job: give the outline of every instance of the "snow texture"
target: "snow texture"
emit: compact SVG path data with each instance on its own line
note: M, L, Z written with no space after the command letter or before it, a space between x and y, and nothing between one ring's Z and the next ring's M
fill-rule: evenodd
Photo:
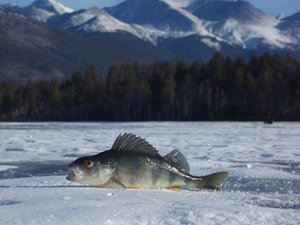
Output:
M108 9L108 12L117 17L122 21L139 24L144 26L146 32L151 33L152 41L154 44L158 38L178 38L187 37L191 35L197 35L205 40L202 42L209 47L217 50L221 50L221 45L225 43L239 46L245 49L258 49L262 46L266 46L272 49L274 48L283 49L287 48L291 50L297 42L291 33L295 32L281 30L277 25L281 21L268 15L262 11L254 7L250 3L243 1L220 1L172 0L129 0L118 5ZM207 37L212 38L219 42L213 44L207 41ZM151 10L151 15L147 15L150 8Z
M300 149L299 145L300 123L275 123L271 125L256 123L171 122L139 123L0 123L0 224L30 224L34 225L49 224L183 224L231 224L300 224ZM131 132L146 139L164 155L176 148L181 150L190 164L192 174L201 175L219 171L228 170L230 174L220 192L204 191L187 191L176 192L165 190L132 190L100 189L69 182L65 178L67 165L75 159L84 155L91 155L109 149L118 135L125 132Z
M154 43L154 39L152 36L153 30L146 29L142 26L134 24L125 23L117 19L101 9L96 7L91 8L86 10L80 10L72 13L67 16L63 17L59 22L59 27L67 30L69 29L89 33L105 33L124 32L129 33L141 39L152 42Z
M73 12L73 9L67 7L60 3L55 0L37 0L30 4L29 6L22 9L24 14L35 20L42 22L45 22L50 18L57 15L60 15Z
M34 7L39 9L43 9L47 11L50 11L54 13L59 14L69 13L73 12L73 9L70 8L65 6L57 1L58 0L36 0L32 5L31 3L31 7Z
M278 20L253 7L250 3L242 1L233 2L227 1L211 1L206 4L200 1L196 2L191 0L182 1L182 4L178 4L178 1L174 0L162 0L191 20L195 25L195 32L199 35L213 37L221 41L227 42L231 44L235 44L250 49L256 49L263 45L279 48L284 48L290 44L295 42L292 37L288 36L281 31L277 29ZM197 13L197 3L201 11ZM189 11L184 7L189 6L191 4ZM206 43L208 47L212 47L210 43ZM214 47L218 50L221 49ZM208 14L205 16L202 14Z

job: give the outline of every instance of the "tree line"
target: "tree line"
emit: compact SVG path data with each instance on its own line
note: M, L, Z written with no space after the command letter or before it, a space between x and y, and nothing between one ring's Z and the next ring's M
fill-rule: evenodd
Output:
M97 72L94 66L90 66L83 72L76 72L67 80L56 79L52 80L30 81L24 85L10 82L0 84L0 121L134 121L163 120L180 121L203 120L262 120L265 114L269 114L276 120L300 120L300 63L288 55L284 56L273 54L265 53L258 57L252 57L248 60L238 57L234 59L225 57L220 53L216 53L208 62L198 61L190 62L183 60L175 62L157 62L150 65L128 64L116 64L111 66L105 79L101 72Z

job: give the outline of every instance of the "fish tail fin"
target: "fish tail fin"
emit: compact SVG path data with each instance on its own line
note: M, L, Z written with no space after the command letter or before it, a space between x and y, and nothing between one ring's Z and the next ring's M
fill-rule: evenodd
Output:
M207 175L208 176L204 176L196 180L195 181L196 188L201 189L207 189L219 191L220 189L221 184L224 182L228 175L228 172L226 171L222 172L219 172Z

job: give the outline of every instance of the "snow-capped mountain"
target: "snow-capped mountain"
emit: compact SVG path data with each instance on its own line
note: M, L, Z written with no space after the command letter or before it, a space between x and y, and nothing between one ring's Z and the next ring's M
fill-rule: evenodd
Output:
M48 79L55 77L67 78L73 73L92 64L105 73L111 65L117 62L132 63L137 62L142 63L152 63L158 60L168 60L174 57L173 54L158 48L149 43L129 34L99 33L99 39L93 39L80 34L76 32L72 32L51 28L47 25L33 20L22 15L13 7L0 6L0 81L11 81L26 82L27 80Z
M284 48L289 44L293 42L292 38L288 37L282 32L276 28L279 21L256 8L246 1L209 1L205 2L201 1L197 1L192 3L187 9L200 19L205 21L205 27L216 36L224 39L230 43L235 44L247 49L256 49L263 45L273 48Z
M282 30L286 35L294 38L294 42L296 42L298 46L298 49L300 49L300 10L299 12L292 15L288 17L284 18L283 17L278 25L278 29Z
M22 9L22 13L27 16L38 21L42 21L43 22L47 21L50 17L67 13L71 13L74 10L68 7L67 7L60 3L56 0L36 0L30 5L29 6Z
M153 27L158 28L163 30L187 32L192 30L194 25L192 21L184 15L177 10L173 8L168 4L164 1L156 0L128 0L114 7L106 8L109 13L120 20L125 21L123 22L145 25L149 27Z
M141 39L152 42L151 33L149 30L143 28L143 27L136 24L130 24L123 22L112 16L108 13L102 9L95 7L85 10L81 10L59 16L54 17L48 20L47 23L52 26L60 28L65 30L69 30L84 33L108 33L123 32L131 34Z
M187 9L199 18L208 21L220 21L230 19L234 19L244 24L249 23L253 24L258 23L262 20L266 22L272 23L274 19L262 11L254 7L249 3L245 1L209 1L205 2L201 1L196 1L189 5Z
M195 16L191 13L183 8L193 1L189 0L185 0L181 1L177 0L128 0L118 5L110 8L105 8L105 10L115 17L124 22L137 24L142 25L145 27L158 29L167 37L171 36L178 37L187 36L192 34L197 33L204 36L208 35L208 36L212 35L203 27L203 21L201 21Z
M168 35L163 35L166 37L174 37L181 38L196 34L209 38L204 40L212 46L217 46L221 43L226 43L240 46L245 49L254 49L258 48L262 45L267 45L272 48L285 48L288 44L293 43L293 38L288 37L275 27L279 21L260 10L253 7L250 3L243 1L189 0L128 0L118 5L107 9L109 13L121 20L127 22L140 24L144 26L153 26L158 29L168 30Z
M41 9L54 13L59 14L69 13L73 11L74 10L68 7L67 7L60 3L55 0L37 0L31 4L30 7L34 8Z
M141 0L128 0L118 5L110 8L105 8L105 10L115 17L122 21L143 26L151 35L153 43L164 46L171 46L164 42L173 38L182 40L190 36L196 35L200 37L197 41L198 44L208 44L213 51L220 50L220 43L225 41L213 34L204 27L204 21L200 19L184 8L195 0ZM177 46L177 48L185 48L185 46ZM167 49L172 51L172 49Z
M275 18L256 8L247 1L211 0L127 0L115 6L102 9L94 7L77 11L73 11L54 0L37 0L29 6L23 9L25 15L60 29L76 32L87 36L94 37L98 34L117 34L121 39L123 34L129 35L176 54L191 59L207 59L216 51L220 51L227 55L249 55L247 51L258 53L265 50L280 51L294 51L299 48L300 36L298 15L283 19Z

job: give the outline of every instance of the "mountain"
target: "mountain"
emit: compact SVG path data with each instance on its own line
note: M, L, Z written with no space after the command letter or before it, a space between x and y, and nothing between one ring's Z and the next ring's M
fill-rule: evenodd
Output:
M211 33L204 26L204 21L202 21L184 8L192 2L192 0L142 0L128 0L119 4L120 5L104 9L109 13L120 20L128 23L141 25L148 31L154 44L167 50L178 54L182 57L186 57L192 60L202 58L206 55L211 55L210 53L220 50L224 41ZM197 40L192 42L194 43L197 50L204 45L209 48L203 49L203 51L193 51L192 55L189 51L190 42L183 44L185 40ZM196 34L199 38L193 38ZM176 43L180 43L180 45L174 44Z
M293 38L295 43L297 43L296 45L297 50L299 50L300 52L300 10L299 12L292 15L288 17L282 18L280 22L277 27L284 32L286 36L294 37ZM295 49L295 44L294 47Z
M46 21L50 18L57 15L61 15L67 13L71 13L73 10L56 1L57 0L36 0L31 4L27 7L23 8L20 10L25 16L29 17L38 21Z
M187 51L186 46L191 44L189 41L185 46L183 40L199 40L194 42L197 47L205 45L210 48L210 52L215 51L223 51L226 55L228 50L235 53L238 47L243 51L248 49L252 50L256 49L259 51L262 49L278 49L281 51L285 49L288 51L293 49L293 45L297 44L294 38L277 28L279 21L256 8L248 2L244 1L206 0L128 0L118 5L104 9L112 15L125 22L134 23L142 25L149 28L153 27L161 32L156 32L156 37L165 46L175 46L167 42L177 43L172 38L180 40L181 45L176 47L183 51ZM193 58L201 57L202 53L197 54L194 50ZM167 47L167 49L172 51L175 49ZM192 38L196 35L198 38Z
M252 24L264 22L273 23L274 19L262 11L256 8L248 2L244 1L195 1L188 6L187 9L199 18L203 20L210 21L223 21L229 19L234 19L244 24L248 23Z
M85 34L98 33L114 33L119 32L122 37L122 33L127 33L139 38L140 39L148 41L152 41L148 34L149 32L141 26L134 24L128 24L121 21L115 18L102 9L95 7L85 10L81 10L63 15L50 18L47 22L48 25L56 27L61 29L68 30Z
M284 18L284 20L291 21L299 21L300 19L300 11L288 17Z
M123 43L122 46L118 35L98 33L97 41L93 39L71 32L51 28L41 23L32 20L11 9L0 6L0 80L5 81L11 80L24 81L31 79L50 79L54 77L58 77L65 78L70 75L75 71L80 70L92 64L106 72L110 65L118 62L131 63L135 62L148 63L158 60L163 60L170 59L172 55L164 51L157 48L151 44L143 41L131 35L127 35L122 36Z
M145 26L151 26L161 30L161 34L169 40L171 36L177 38L187 37L192 35L204 36L206 41L208 39L215 44L211 46L221 46L225 44L237 45L243 48L257 49L261 46L269 45L272 48L285 48L287 44L293 42L291 38L287 37L276 28L278 21L274 18L268 15L262 11L253 7L250 3L243 1L235 1L197 0L191 1L161 0L128 0L118 5L105 9L111 14L121 20L127 22L139 24ZM162 32L168 30L168 35ZM212 48L215 50L223 50L219 48Z
M182 57L191 60L208 60L217 50L228 56L244 56L257 55L264 51L284 53L288 52L300 57L300 13L284 18L274 18L245 1L213 0L127 0L115 6L102 9L95 7L74 11L55 0L37 0L26 8L1 7L14 11L15 17L11 23L15 23L16 31L13 37L13 27L6 27L10 19L3 16L1 22L3 32L0 44L3 49L3 59L8 62L12 58L13 64L26 60L25 65L30 66L23 53L29 51L28 55L43 58L48 57L50 63L48 67L57 69L62 74L89 63L99 64L102 68L108 68L112 63L133 61L146 62L157 60ZM17 56L12 53L16 49L22 53ZM7 51L10 58L4 58ZM47 67L44 63L40 68ZM14 66L14 70L20 67ZM17 58L23 55L22 59Z
M114 7L106 8L106 11L110 13L113 16L124 22L138 24L165 30L176 31L189 31L193 29L193 22L188 18L177 10L173 8L168 4L164 1L156 0L128 0Z
M234 57L240 55L246 55L246 51L239 46L235 45L231 45L225 42L219 42L219 40L209 37L202 37L196 34L187 36L175 38L170 37L168 38L160 38L157 40L158 44L161 48L167 49L174 53L182 58L186 58L192 61L201 59L206 60L210 59L216 51L221 51L227 56Z
M169 37L171 36L178 37L187 36L191 34L198 33L201 35L210 35L203 26L202 21L201 21L191 13L186 10L182 7L187 5L190 1L184 0L182 2L173 0L128 0L119 4L120 5L104 9L108 12L113 16L124 22L138 24L148 28L149 29L156 30L156 36L165 36Z
M186 8L200 19L206 21L206 28L216 36L220 37L230 43L235 44L247 49L258 49L262 46L268 46L271 48L277 48L281 49L287 47L289 43L293 42L292 38L288 37L275 27L279 21L256 8L248 2L244 1L196 1Z
M42 20L48 24L57 28L76 32L88 36L98 36L99 33L118 33L120 37L125 33L132 35L140 39L151 43L156 46L164 48L168 51L177 52L187 52L189 43L184 44L183 40L194 40L193 44L197 45L197 49L204 45L209 48L204 48L205 53L196 51L192 54L187 54L189 59L203 58L202 55L209 55L216 51L221 51L226 55L230 55L238 49L240 49L242 56L245 50L277 49L281 51L292 51L299 41L293 35L298 32L292 28L284 29L289 25L280 25L282 20L273 18L264 12L256 8L248 2L244 1L212 0L127 0L115 6L107 8L103 10L95 7L90 8L73 12L68 8L53 0L37 0L26 8L44 10L53 15L49 17L45 16ZM171 43L179 43L183 44L176 46ZM30 18L35 18L31 14ZM178 39L178 41L172 39Z

